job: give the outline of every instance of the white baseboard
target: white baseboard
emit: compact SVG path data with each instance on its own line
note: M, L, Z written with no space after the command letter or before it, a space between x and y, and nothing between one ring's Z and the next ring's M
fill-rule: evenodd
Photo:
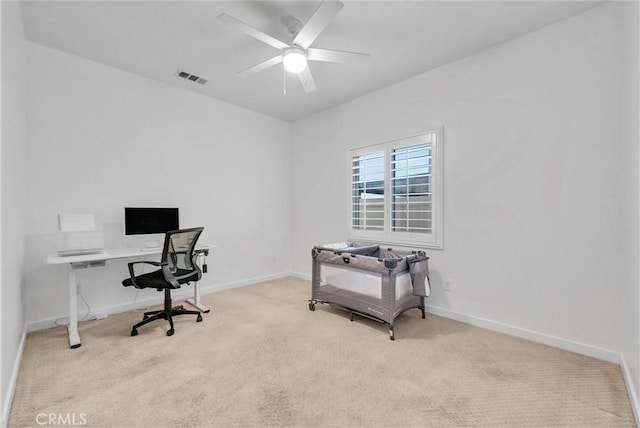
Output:
M627 365L623 354L620 354L621 364L621 368L630 400L636 423L637 426L640 426L640 404L638 394L638 392L635 387L631 373Z
M295 275L291 272L281 272L276 274L268 275L219 284L202 284L202 280L198 285L200 295L208 294L219 291L250 285ZM51 328L57 326L56 321L64 318L68 318L68 314L64 314L56 317L28 322L26 330L29 332ZM124 303L110 306L92 308L92 314L116 314L129 311L134 309L132 303ZM159 294L156 296L141 300L135 301L135 309L145 308L149 306L159 305L163 303L163 295ZM173 299L178 300L185 299L189 297L193 297L193 291L191 287L184 287L173 292L172 295ZM89 315L87 319L93 319Z
M617 352L542 333L487 319L465 314L440 307L426 304L426 311L433 314L490 330L522 338L547 345L618 364L622 364L621 354ZM297 272L291 275L310 281L312 276Z
M490 330L522 338L547 345L595 358L622 365L623 363L622 355L618 352L582 343L567 339L546 334L495 321L458 312L449 309L427 304L426 311L433 314ZM311 276L303 273L295 272L291 275L306 280L311 280Z
M2 404L2 410L0 418L0 428L6 428L8 424L8 420L17 382L21 361L26 339L27 331L26 326L23 330L18 349L7 388L3 396L4 400Z
M311 281L313 276L305 274L297 272L290 272L289 275L290 276L298 278L304 280Z
M620 353L594 346L585 344L568 339L550 335L491 320L461 313L447 309L426 304L426 308L427 312L490 330L518 337L584 355L610 362L621 364Z

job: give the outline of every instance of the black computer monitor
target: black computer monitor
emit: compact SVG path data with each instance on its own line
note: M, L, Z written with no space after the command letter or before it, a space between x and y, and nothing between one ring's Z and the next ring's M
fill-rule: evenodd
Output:
M178 208L159 208L125 207L125 235L136 235L163 234L170 231L179 229L179 213Z

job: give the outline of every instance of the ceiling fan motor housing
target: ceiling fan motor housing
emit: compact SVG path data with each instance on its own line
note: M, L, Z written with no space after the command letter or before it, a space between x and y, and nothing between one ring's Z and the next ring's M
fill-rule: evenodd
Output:
M293 19L288 22L287 27L288 33L293 37L291 38L295 38L296 37L303 27L303 23L296 19Z

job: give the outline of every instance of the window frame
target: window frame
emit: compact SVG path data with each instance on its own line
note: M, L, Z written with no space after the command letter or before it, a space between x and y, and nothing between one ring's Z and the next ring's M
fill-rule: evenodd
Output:
M348 164L348 227L350 239L361 241L398 245L417 246L434 249L444 249L444 221L443 144L443 126L416 135L376 144L347 150ZM392 188L392 157L394 149L413 146L425 143L424 138L435 133L435 142L431 142L431 157L430 190L432 194L431 233L404 232L391 230ZM353 157L382 151L384 155L384 226L382 231L360 230L353 227L354 214L353 207Z

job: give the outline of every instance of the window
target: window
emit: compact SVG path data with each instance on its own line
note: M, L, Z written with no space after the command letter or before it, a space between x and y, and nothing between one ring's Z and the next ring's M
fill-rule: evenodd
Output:
M350 199L350 227L353 238L400 244L418 245L435 248L443 248L442 219L442 129L412 137L349 151L351 180Z

